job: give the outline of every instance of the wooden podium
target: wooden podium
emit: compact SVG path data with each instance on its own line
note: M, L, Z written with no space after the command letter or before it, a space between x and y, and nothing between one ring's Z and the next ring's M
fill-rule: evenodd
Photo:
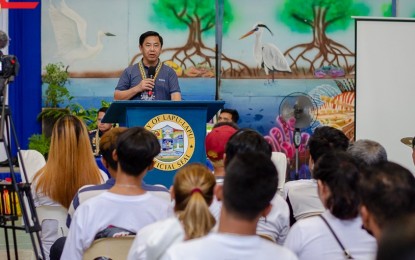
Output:
M110 106L102 122L107 123L117 123L121 126L131 127L136 126L142 126L151 131L157 136L161 146L161 151L155 160L155 169L147 173L144 179L147 184L162 184L169 188L173 181L173 177L178 169L190 162L199 162L204 164L206 160L205 146L204 144L206 133L206 124L224 105L225 101L114 101Z

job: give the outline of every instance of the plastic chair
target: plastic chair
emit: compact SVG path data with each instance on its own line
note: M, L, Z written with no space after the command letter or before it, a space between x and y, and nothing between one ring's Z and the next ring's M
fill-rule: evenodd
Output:
M282 196L283 196L283 187L286 181L287 162L287 158L285 154L281 152L272 152L272 156L271 159L275 166L276 166L278 173L278 180L279 178L278 184L278 188L277 192Z
M20 150L20 153L22 157L23 162L23 165L20 156L18 154L18 159L19 169L22 181L23 182L31 182L33 178L37 171L39 171L46 163L46 161L43 155L39 152L35 150ZM27 209L29 209L29 204L26 197L24 197L24 202L26 210ZM28 210L28 217L30 221L30 225L33 225L32 218L30 210ZM22 217L22 225L24 225L24 220ZM24 171L26 172L27 180L23 171ZM24 164L24 170L23 170L23 166Z
M22 162L20 156L18 156L18 162L22 180L24 182L30 182L37 171L39 171L46 163L46 161L43 155L39 152L35 150L20 150L20 154L21 153L24 166L24 169L26 173L28 179L27 181L23 172L23 167Z
M58 222L59 234L62 236L66 236L68 233L68 229L66 225L66 221L68 213L68 210L61 206L53 206L43 205L36 208L37 213L39 222L41 225L44 220L57 220Z
M135 236L124 236L120 237L111 237L98 239L94 241L91 245L84 253L83 260L89 260L94 259L98 257L104 257L109 258L113 260L123 260L127 259L128 254L134 240Z

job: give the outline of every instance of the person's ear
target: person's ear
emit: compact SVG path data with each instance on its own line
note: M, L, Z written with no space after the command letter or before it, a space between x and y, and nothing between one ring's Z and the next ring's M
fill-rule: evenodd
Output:
M148 172L149 171L153 169L154 169L155 161L153 160L151 164L147 167Z
M221 185L216 184L214 188L214 193L218 201L222 201L223 199L223 186Z
M174 185L170 186L169 193L170 191L171 200L174 200L175 198L174 186L172 186Z
M101 157L101 162L106 169L110 168L109 167L109 165L106 159L102 156Z
M270 202L269 204L261 213L261 217L262 217L266 218L269 213L270 213L272 209L272 205Z
M362 221L363 226L364 228L369 230L370 226L370 213L366 207L365 205L360 205L359 210L360 210L360 214Z
M118 157L116 149L114 149L112 153L112 157L114 161L118 162Z
M226 164L226 153L224 153L223 156L223 163L225 167Z

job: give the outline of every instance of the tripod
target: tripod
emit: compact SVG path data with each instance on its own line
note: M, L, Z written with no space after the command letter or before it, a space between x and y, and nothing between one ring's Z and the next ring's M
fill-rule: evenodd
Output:
M0 139L3 142L8 162L10 168L11 182L0 182L1 205L0 218L0 228L4 229L7 254L8 259L11 259L11 255L10 248L8 231L11 230L13 238L15 258L17 260L18 259L18 251L16 234L16 230L24 230L30 235L30 239L33 247L34 253L37 258L45 259L39 232L41 229L35 208L31 190L31 185L28 180L18 140L11 114L10 108L3 101L1 105ZM11 129L18 153L18 156L21 162L21 166L20 173L25 177L25 181L17 184L16 176L12 160L10 145L10 129ZM11 78L0 80L0 89L4 98L7 97L7 88ZM17 208L17 204L20 206L22 215L24 222L24 226L16 226L16 222L18 219ZM7 200L5 195L7 192L9 196ZM27 202L28 208L27 208L25 201Z

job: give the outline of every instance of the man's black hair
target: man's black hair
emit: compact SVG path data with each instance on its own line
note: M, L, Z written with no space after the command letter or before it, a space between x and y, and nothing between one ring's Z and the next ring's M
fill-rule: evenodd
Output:
M140 174L148 167L152 164L153 160L160 152L161 147L159 142L156 136L151 132L147 130L142 127L132 127L123 133L119 136L117 142L116 151L118 158L119 165L123 171L129 175L136 176Z
M247 152L235 156L226 166L226 171L223 188L223 200L224 206L229 213L241 219L248 220L253 220L269 205L277 190L278 182L278 174L274 164L269 157L263 153Z
M336 150L346 151L349 145L349 140L345 134L341 131L335 128L328 126L323 126L315 129L314 133L311 136L308 142L309 152L310 150L310 155L315 163L324 153L330 152Z
M240 129L231 136L226 145L225 151L226 157L225 164L238 154L245 153L262 153L271 158L272 153L272 149L270 144L266 141L264 137L256 131L252 129L245 128Z
M234 109L225 108L221 110L220 113L228 113L232 115L232 121L235 123L237 123L239 119L239 115L238 111Z
M143 46L143 44L146 38L150 36L156 36L160 39L159 40L162 48L163 44L163 39L161 35L157 32L153 31L148 31L144 33L139 37L139 45L142 46Z

